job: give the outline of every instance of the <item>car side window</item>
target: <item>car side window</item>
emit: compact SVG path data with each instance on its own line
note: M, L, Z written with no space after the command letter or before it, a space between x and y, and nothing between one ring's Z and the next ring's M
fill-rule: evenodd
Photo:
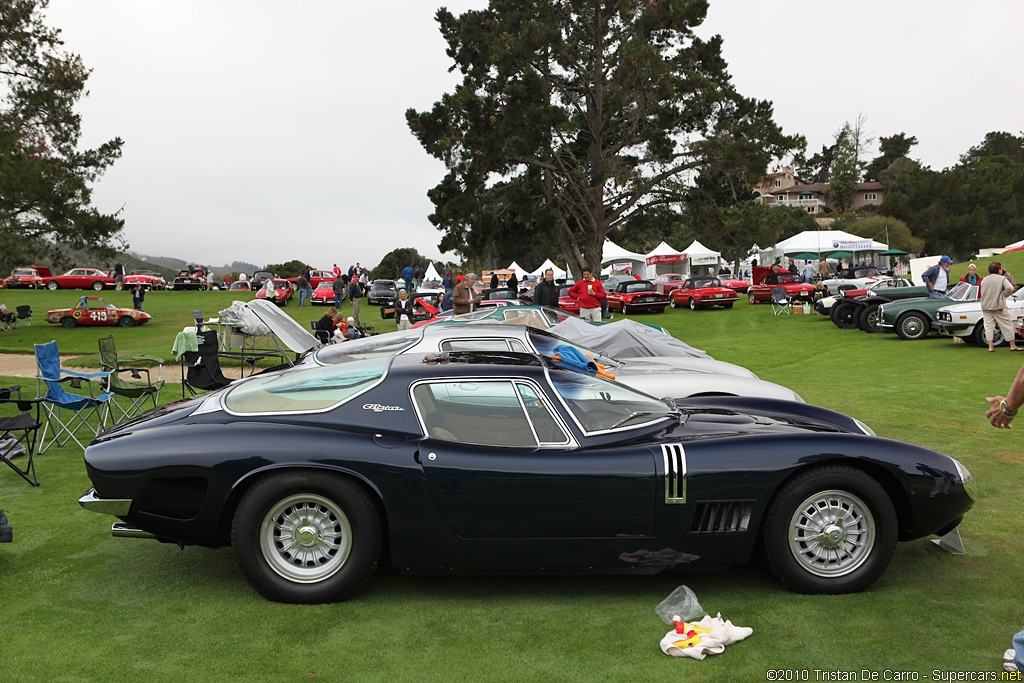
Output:
M414 388L413 397L426 434L431 438L462 443L503 447L538 447L538 441L511 379L495 381L461 381L421 383Z
M509 351L509 346L506 340L502 339L458 339L443 341L440 348L443 352L461 351Z
M543 445L562 445L569 443L569 437L551 411L549 406L544 402L532 386L521 382L516 385L539 442Z

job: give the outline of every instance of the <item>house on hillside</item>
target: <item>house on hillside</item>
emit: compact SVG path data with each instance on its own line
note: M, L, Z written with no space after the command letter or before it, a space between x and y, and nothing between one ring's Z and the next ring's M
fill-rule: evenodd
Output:
M757 195L756 200L763 204L775 206L792 206L799 207L812 214L831 213L835 210L827 196L828 183L805 183L795 176L794 169L785 166L782 170L762 177L753 189ZM855 211L866 205L879 205L884 201L885 186L875 181L859 182L850 210Z

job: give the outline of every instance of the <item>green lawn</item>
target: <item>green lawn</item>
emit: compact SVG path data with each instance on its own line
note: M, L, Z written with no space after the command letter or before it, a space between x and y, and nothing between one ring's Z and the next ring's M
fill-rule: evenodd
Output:
M0 473L0 507L8 509L16 542L0 546L0 680L249 680L346 680L759 681L768 669L807 669L811 681L817 669L915 671L995 671L1012 634L1023 627L1019 597L1024 576L1020 553L1024 514L1017 496L1024 482L1021 431L996 431L984 421L985 396L1005 392L1023 360L1004 349L994 354L939 338L907 343L894 336L841 330L819 316L773 317L770 306L742 304L731 310L674 311L637 318L658 323L721 360L744 364L764 379L790 386L809 401L857 416L883 436L918 443L959 457L978 478L982 496L961 527L968 554L952 557L925 540L900 545L888 572L870 590L851 596L802 596L785 591L761 565L717 571L690 571L647 577L556 576L412 577L384 568L352 602L315 607L268 603L249 588L235 566L230 549L210 550L109 537L110 518L81 510L76 500L89 486L77 448L52 449L36 460L42 486L32 488L4 467ZM662 656L656 645L667 629L652 610L674 587L686 583L709 611L754 628L754 636L701 663ZM199 307L208 316L231 303L232 293L150 293L145 308L156 316L149 326L114 331L120 352L168 356L173 337ZM45 310L74 300L73 292L1 292L6 304L31 303L36 325L0 335L0 352L31 352L31 342L57 339L62 353L95 353L100 328L67 330L42 322ZM305 325L320 312L291 304L285 309ZM109 293L108 300L125 305L128 293ZM0 385L34 382L0 377ZM381 331L394 329L391 321L378 323ZM363 320L379 322L371 308ZM180 395L173 384L164 397Z

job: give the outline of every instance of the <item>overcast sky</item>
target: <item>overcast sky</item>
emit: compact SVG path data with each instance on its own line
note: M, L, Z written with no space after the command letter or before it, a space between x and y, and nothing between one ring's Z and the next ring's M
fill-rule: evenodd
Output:
M295 258L319 267L356 262L372 266L392 248L412 246L437 259L440 235L426 219L432 208L425 194L443 176L443 166L425 154L404 123L406 108L427 109L457 82L432 15L441 3L430 0L393 0L389 2L216 0L51 0L48 23L61 29L67 48L79 54L92 72L82 105L83 144L91 147L118 135L125 140L124 154L95 188L95 204L105 213L123 208L126 237L134 251L219 265L238 259L261 265ZM811 153L828 143L842 123L864 113L871 136L907 132L920 140L910 155L937 170L957 163L958 156L994 129L1021 133L1024 97L1017 68L1024 63L1024 1L996 0L968 3L947 0L862 0L858 2L713 0L701 36L722 34L730 73L742 94L774 101L776 118L786 132L804 134ZM454 0L444 3L453 13L486 6L486 0Z

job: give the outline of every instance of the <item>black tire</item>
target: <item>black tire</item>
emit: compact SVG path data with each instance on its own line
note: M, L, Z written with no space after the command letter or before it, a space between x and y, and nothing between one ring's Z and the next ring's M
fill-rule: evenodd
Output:
M841 329L856 329L857 325L857 305L848 301L834 303L830 315L830 317L833 323Z
M52 280L46 284L46 288L52 291L57 290L61 287L60 286L58 282L54 280Z
M678 306L676 300L673 296L670 295L670 298L669 303L670 307L674 309L678 308Z
M69 316L63 316L60 321L61 325L66 328L72 328L77 325L77 321L73 317Z
M689 300L688 304L691 311L697 311L699 307L698 306L696 300L692 297L690 297Z
M916 311L907 311L900 315L896 322L895 328L898 335L901 339L908 340L918 340L924 338L929 332L931 324L927 317L923 313Z
M748 292L748 300L750 304L757 304L758 302L753 292Z
M128 328L134 326L135 320L131 316L127 315L123 315L119 317L117 324L121 327Z
M91 284L91 288L95 291L101 291L105 288L103 282L100 281L96 281Z
M269 600L288 603L325 603L345 600L369 580L377 566L383 546L383 526L377 500L362 487L350 479L316 470L268 475L253 485L241 498L232 523L232 542L240 568L253 588ZM284 540L295 541L292 548L286 547Z
M873 303L862 306L862 310L858 313L857 324L858 328L867 333L875 333L880 331L878 327L880 303Z
M983 319L977 322L971 337L974 343L980 346L988 347L988 340L984 328L984 322ZM993 332L993 347L1000 347L1008 343L1003 336L1000 327L996 325Z
M832 465L809 470L795 477L778 492L767 511L762 528L763 549L768 566L781 581L802 592L824 594L850 593L864 589L880 577L890 563L898 540L897 517L892 501L878 482L860 470L842 466Z
M734 308L733 307L733 302L730 302L723 305L723 308L728 309Z

